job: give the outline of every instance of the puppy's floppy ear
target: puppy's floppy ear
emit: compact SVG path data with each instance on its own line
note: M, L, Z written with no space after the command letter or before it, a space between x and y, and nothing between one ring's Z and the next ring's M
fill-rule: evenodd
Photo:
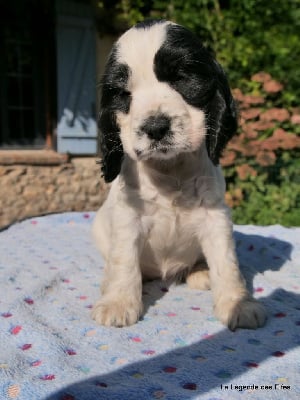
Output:
M158 80L166 82L179 93L180 93L187 103L205 112L207 132L206 141L207 150L210 158L215 165L217 165L223 149L231 137L235 134L237 127L236 107L230 92L228 81L223 70L211 54L197 37L185 28L179 25L169 24L166 29L167 33L165 41L161 47L155 55L154 70Z
M110 182L114 180L120 172L124 153L122 143L120 137L120 129L117 122L116 113L119 112L128 113L130 105L130 98L127 94L126 89L129 73L128 66L118 63L117 58L117 46L114 46L107 62L102 81L102 85L101 101L100 105L101 109L98 124L100 131L100 146L102 170L103 175L106 182Z
M215 94L205 108L207 129L206 140L206 145L209 157L215 165L219 165L219 160L226 145L236 132L238 124L237 121L237 110L235 102L231 94L228 82L224 72L219 64L215 61L216 73L217 71L216 90Z
M123 157L123 149L119 133L119 128L116 122L115 118L115 112L114 112L108 108L102 108L99 119L100 138L101 166L102 173L106 183L112 182L116 178L120 171Z

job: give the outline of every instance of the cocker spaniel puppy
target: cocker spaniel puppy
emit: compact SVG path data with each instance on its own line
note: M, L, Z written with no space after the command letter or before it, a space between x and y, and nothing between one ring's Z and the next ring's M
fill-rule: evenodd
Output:
M105 270L101 297L94 307L91 315L100 324L120 327L136 323L142 312L142 279L167 278L184 276L191 289L212 289L215 315L232 330L239 328L257 328L265 323L265 309L248 292L239 269L232 236L232 224L224 199L225 184L219 165L219 160L222 150L237 128L236 108L224 73L221 67L195 36L182 26L166 21L149 21L135 25L119 39L113 48L108 61L103 79L100 120L102 160L102 171L106 182L112 182L108 197L96 216L93 227L93 232L105 261Z

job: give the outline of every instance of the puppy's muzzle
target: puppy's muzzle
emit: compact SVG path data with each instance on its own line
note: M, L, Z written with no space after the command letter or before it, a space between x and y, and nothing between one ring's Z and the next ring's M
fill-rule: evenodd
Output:
M167 115L163 114L155 114L157 115L152 115L147 118L144 122L140 129L141 134L145 134L152 140L158 141L162 139L171 133L171 121L169 117Z

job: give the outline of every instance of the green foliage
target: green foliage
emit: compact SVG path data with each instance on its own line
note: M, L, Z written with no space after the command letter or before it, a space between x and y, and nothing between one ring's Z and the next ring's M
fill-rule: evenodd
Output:
M250 175L245 179L241 179L237 176L235 167L225 169L225 175L229 181L228 188L229 192L234 193L237 187L242 193L242 197L236 206L232 206L232 211L233 221L238 224L250 224L265 225L280 224L286 226L300 226L300 186L299 173L300 167L299 156L299 152L294 152L293 160L289 152L284 152L278 154L276 164L268 168L264 168L253 162L251 164L258 174L256 177ZM241 159L240 163L246 160Z
M234 222L238 224L252 224L263 225L280 224L286 226L300 226L300 140L300 124L293 124L290 114L285 110L287 117L281 121L278 117L278 110L282 110L284 91L270 95L262 90L263 82L244 80L243 85L245 93L257 96L264 99L259 116L243 120L243 111L245 116L249 110L258 108L245 103L246 95L240 95L241 115L242 119L241 123L240 134L229 143L229 151L235 155L231 162L227 162L227 167L223 168L227 183L227 200L231 207ZM274 111L269 121L270 128L259 130L257 124L255 134L251 133L247 135L248 128L262 121L261 117L267 111ZM272 156L263 160L259 157L259 153ZM272 108L275 104L281 108Z

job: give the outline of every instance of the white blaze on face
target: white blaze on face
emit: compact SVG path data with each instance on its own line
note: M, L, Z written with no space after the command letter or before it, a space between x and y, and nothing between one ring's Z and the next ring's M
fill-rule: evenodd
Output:
M128 114L117 112L117 120L124 149L133 159L162 158L171 158L183 151L194 151L199 147L204 138L206 130L204 112L188 105L179 93L165 82L158 82L154 70L154 57L166 39L166 28L170 22L155 24L147 28L132 28L121 37L117 43L118 49L117 56L118 62L125 64L129 67L129 79L127 88L131 95L130 110ZM159 149L166 145L157 142L153 150L153 141L146 134L142 134L140 129L146 119L150 116L156 115L160 113L167 115L171 121L171 134L168 138L168 151L159 153Z

